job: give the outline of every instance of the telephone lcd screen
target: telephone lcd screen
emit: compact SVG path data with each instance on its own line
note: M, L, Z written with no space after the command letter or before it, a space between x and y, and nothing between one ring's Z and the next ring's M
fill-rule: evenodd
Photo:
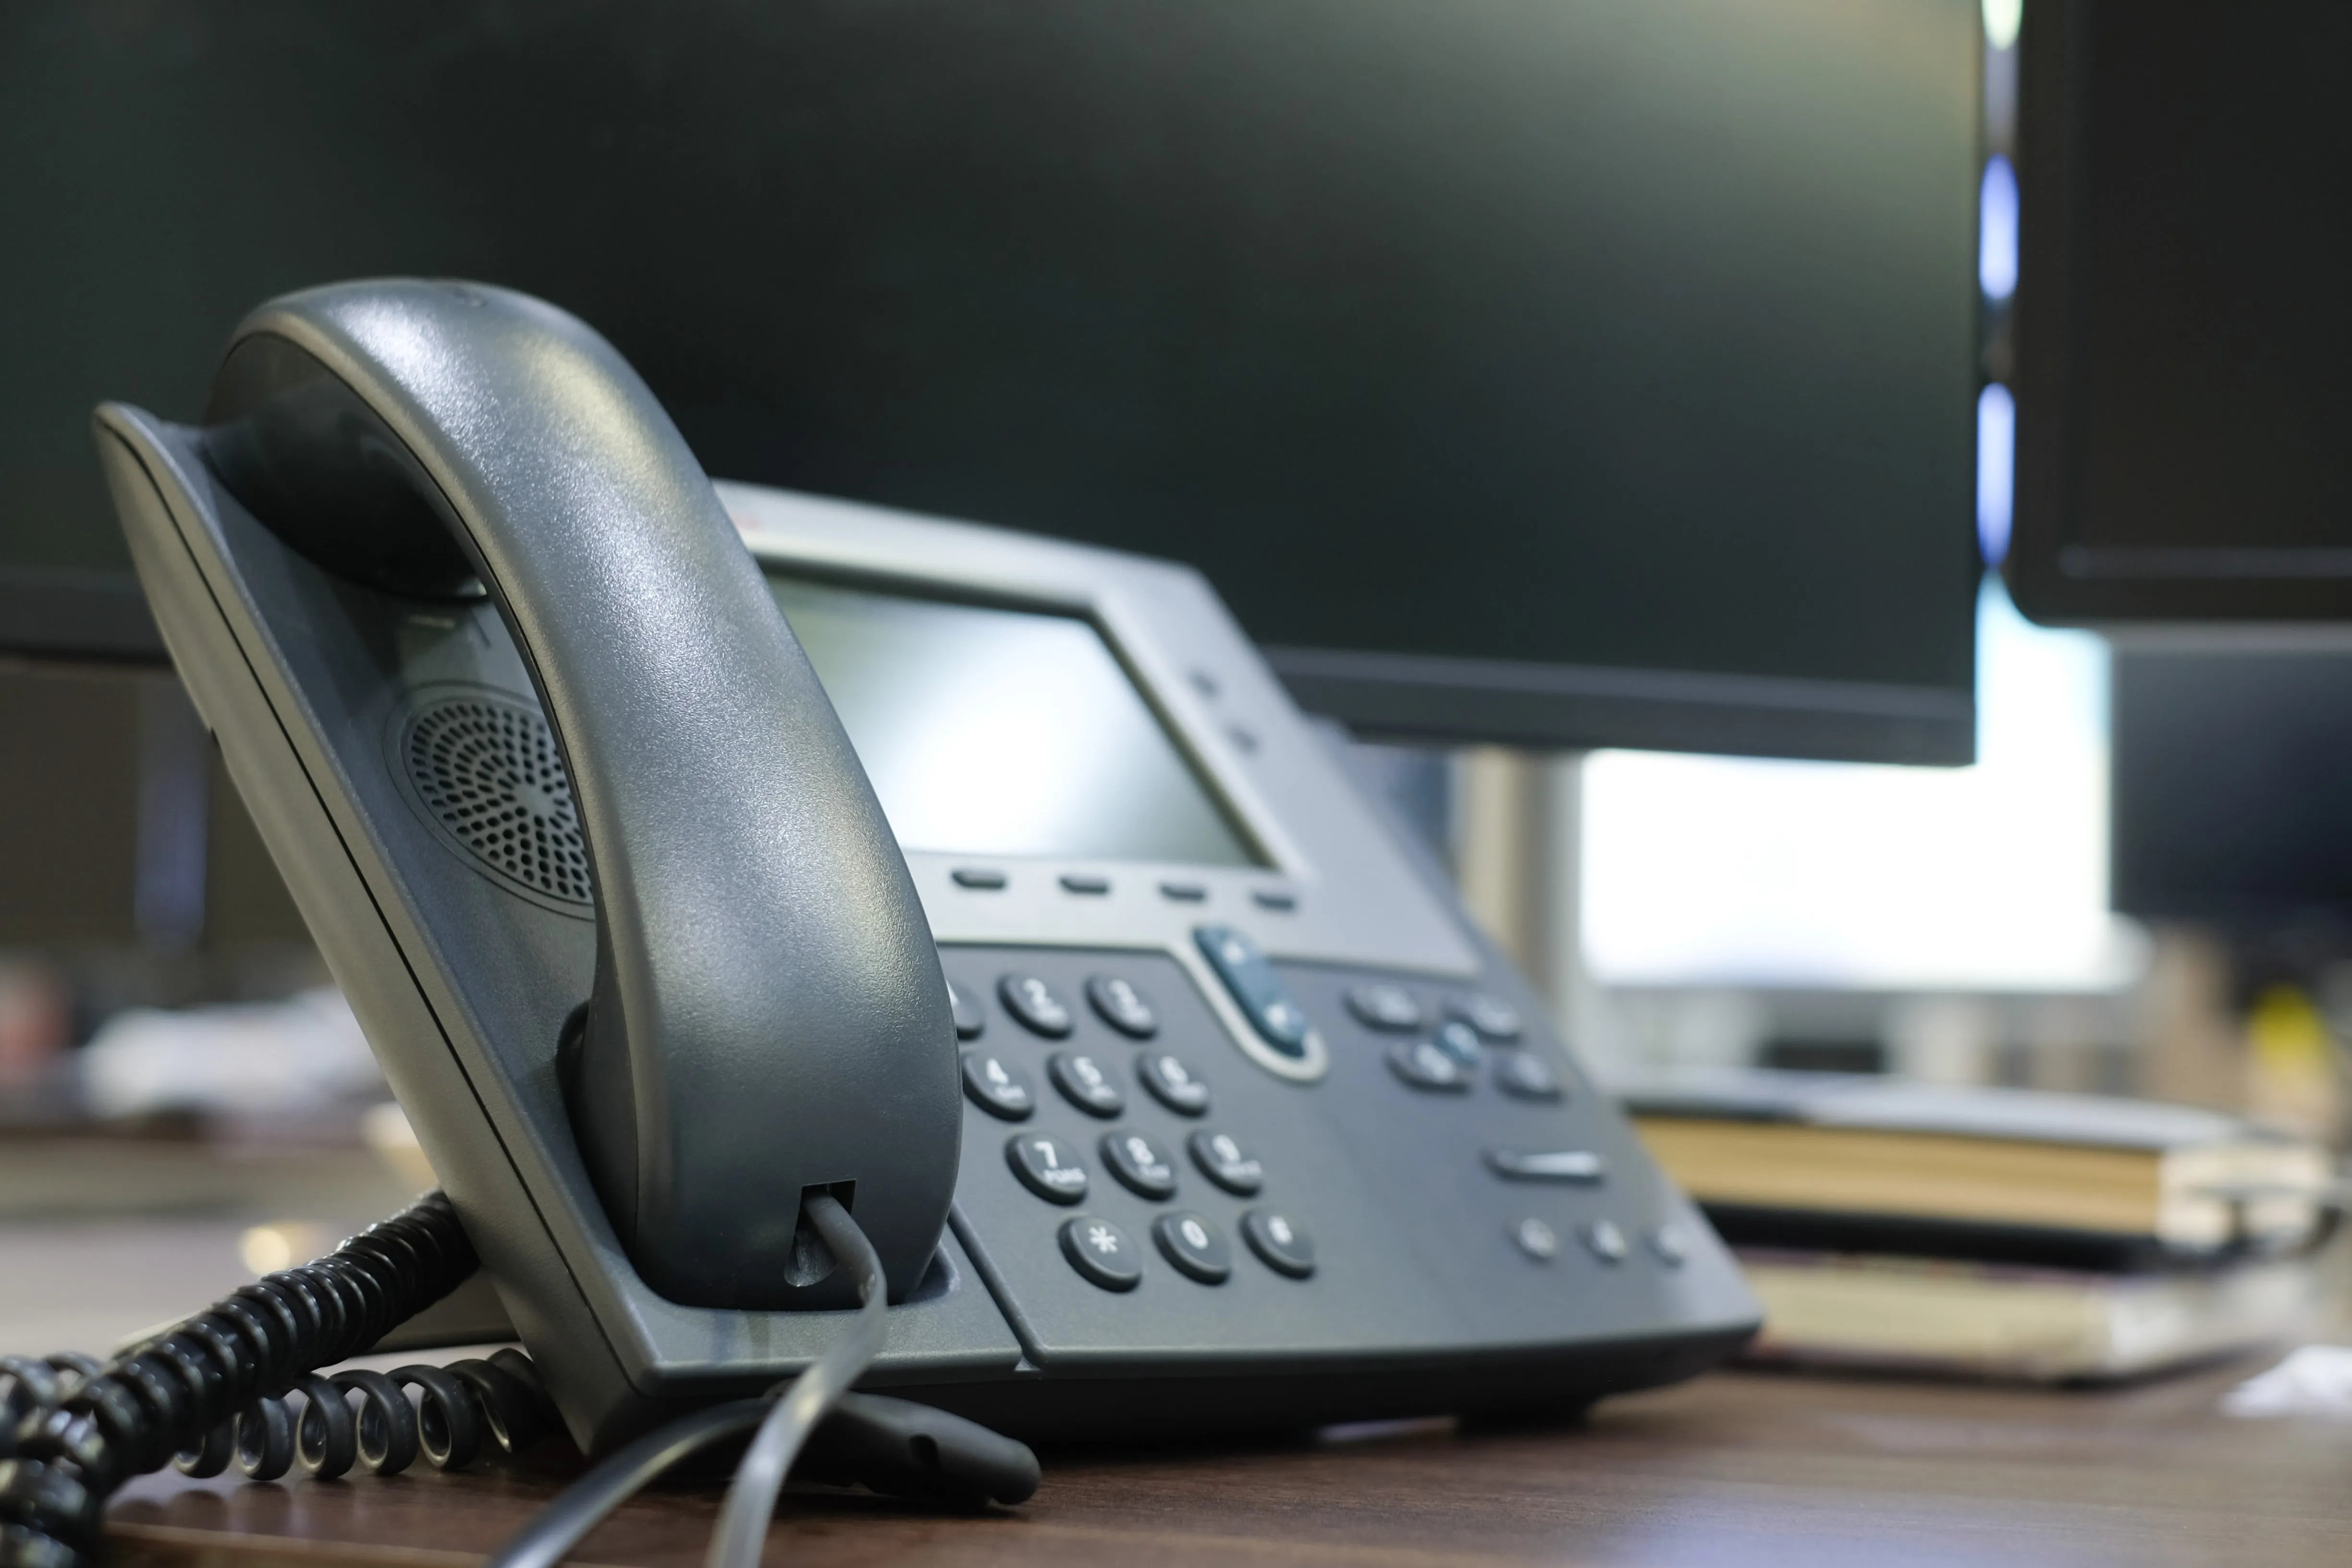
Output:
M920 599L771 575L771 589L833 700L903 849L969 854L1244 866L1265 864L1221 808L1093 626L1076 616Z

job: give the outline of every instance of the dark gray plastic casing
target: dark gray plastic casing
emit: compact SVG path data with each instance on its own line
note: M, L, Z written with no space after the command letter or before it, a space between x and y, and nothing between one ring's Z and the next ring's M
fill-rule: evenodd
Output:
M608 343L572 316L529 297L476 285L392 279L315 289L270 302L239 327L206 418L207 458L259 521L312 560L391 592L463 596L478 577L509 628L568 764L592 874L599 942L571 1097L583 1153L613 1225L645 1279L673 1301L767 1309L840 1300L792 1255L803 1191L842 1191L903 1299L929 1265L948 1215L961 1123L951 1019L938 958L903 858L835 711L701 469L657 402Z

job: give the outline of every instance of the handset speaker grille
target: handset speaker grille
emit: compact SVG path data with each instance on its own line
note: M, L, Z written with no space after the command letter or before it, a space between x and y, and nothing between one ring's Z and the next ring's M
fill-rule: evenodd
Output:
M409 777L433 820L499 879L546 899L585 907L593 898L588 860L570 777L552 731L541 715L520 704L480 694L442 697L418 710L408 722L402 748Z

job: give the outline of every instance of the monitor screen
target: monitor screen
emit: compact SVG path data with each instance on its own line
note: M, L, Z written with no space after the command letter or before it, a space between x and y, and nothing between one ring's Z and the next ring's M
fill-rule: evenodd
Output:
M903 849L978 855L1244 866L1265 864L1216 800L1093 625L1074 616L920 599L772 574L771 589L833 700Z
M1981 27L1976 0L912 0L889 5L477 0L418 9L270 0L26 1L0 9L0 209L24 241L0 248L0 551L53 572L121 564L86 425L101 396L192 419L234 321L275 291L388 272L473 277L543 296L593 323L641 371L711 474L1131 549L1199 565L1305 704L1372 733L1958 761L1969 748Z

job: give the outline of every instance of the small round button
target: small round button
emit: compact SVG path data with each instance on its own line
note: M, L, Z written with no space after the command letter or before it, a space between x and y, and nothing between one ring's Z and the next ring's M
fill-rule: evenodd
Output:
M1230 1133L1202 1129L1190 1136L1186 1143L1195 1166L1215 1184L1236 1196L1255 1195L1263 1187L1263 1165Z
M1087 1172L1076 1163L1075 1148L1067 1142L1049 1133L1016 1134L1006 1145L1007 1163L1023 1184L1040 1197L1057 1204L1075 1204L1084 1197L1087 1185Z
M992 1053L967 1051L961 1053L962 1079L967 1097L982 1110L1001 1119L1012 1121L1026 1120L1035 1109L1035 1097L1032 1084L1023 1070Z
M1681 1226L1669 1224L1655 1226L1650 1231L1648 1239L1652 1250L1661 1261L1673 1268L1680 1268L1687 1259L1690 1253L1690 1239Z
M1519 1249L1528 1257L1538 1261L1548 1262L1556 1258L1559 1248L1559 1239L1554 1228L1540 1218L1530 1216L1517 1221L1511 1228L1511 1237Z
M985 1018L979 1007L952 983L948 982L948 992L956 1035L959 1040L967 1041L979 1037L984 1031Z
M1560 1100L1563 1091L1559 1078L1544 1060L1531 1050L1518 1050L1507 1053L1497 1053L1498 1059L1494 1075L1496 1086L1507 1096L1524 1100L1549 1101Z
M1400 1042L1390 1048L1387 1058L1391 1069L1401 1080L1416 1089L1436 1092L1463 1092L1470 1087L1469 1076L1455 1059L1431 1040Z
M1167 1109L1182 1116L1196 1117L1205 1113L1209 1106L1208 1087L1172 1054L1149 1051L1139 1058L1137 1069L1149 1092Z
M1163 1146L1145 1133L1130 1131L1116 1131L1104 1134L1099 1143L1099 1152L1116 1178L1127 1188L1148 1200L1163 1201L1175 1195L1177 1184L1172 1157Z
M1438 1026L1431 1041L1466 1072L1475 1071L1486 1054L1476 1031L1459 1020L1449 1020Z
M1180 1211L1160 1216L1152 1226L1154 1239L1164 1257L1181 1272L1202 1284L1222 1284L1231 1274L1230 1250L1224 1238L1212 1222L1201 1215Z
M1423 1016L1423 1009L1411 993L1400 985L1385 983L1355 985L1347 991L1345 1000L1349 1011L1366 1027L1386 1032L1409 1032L1420 1028Z
M1287 1216L1277 1212L1257 1209L1246 1211L1242 1219L1243 1235L1251 1249L1266 1266L1292 1279L1306 1279L1315 1271L1315 1257L1312 1240Z
M1079 1110L1104 1119L1117 1117L1124 1108L1124 1096L1101 1065L1090 1055L1057 1050L1048 1058L1048 1077L1065 1099Z
M1121 1228L1109 1221L1088 1215L1076 1215L1065 1222L1058 1232L1061 1249L1075 1269L1091 1282L1108 1290L1119 1291L1130 1290L1140 1281L1142 1259L1139 1248Z
M1087 994L1093 1007L1105 1023L1132 1038L1150 1039L1157 1031L1156 1015L1142 994L1129 982L1122 977L1097 975L1087 981Z
M1630 1246L1622 1230L1612 1221L1602 1218L1589 1225L1582 1230L1582 1237L1588 1248L1602 1261L1612 1264L1622 1263L1630 1253Z
M1036 1034L1055 1039L1070 1035L1075 1023L1072 1013L1044 980L1034 976L1008 974L1000 979L998 990L1002 1002L1019 1022Z
M1517 1011L1500 1000L1486 994L1474 992L1454 995L1448 1000L1447 1011L1450 1016L1467 1024L1485 1039L1497 1043L1506 1043L1517 1039L1523 1032L1523 1022Z

